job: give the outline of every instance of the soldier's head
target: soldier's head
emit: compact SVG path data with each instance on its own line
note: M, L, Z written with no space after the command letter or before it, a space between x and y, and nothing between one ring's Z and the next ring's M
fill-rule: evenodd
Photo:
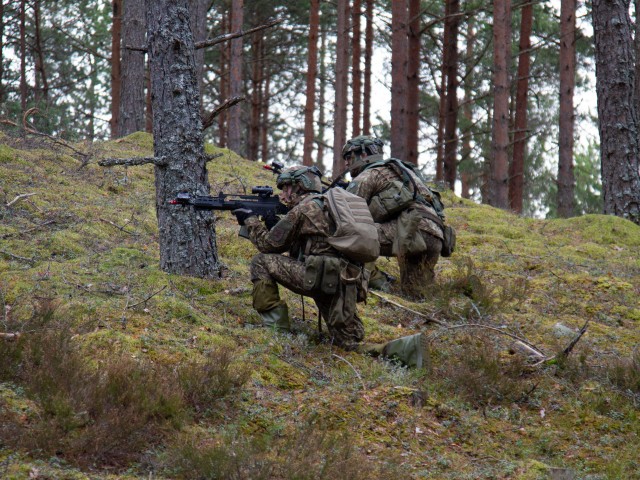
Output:
M321 181L322 173L316 166L308 167L299 165L295 165L284 170L278 176L276 182L278 188L282 190L280 197L281 201L286 205L290 207L294 206L301 200L303 196L309 193L322 193L322 183Z
M366 158L372 155L381 154L384 144L379 138L363 135L352 138L347 141L342 150L342 156L345 161L345 165L349 170L352 176L355 177L371 159Z

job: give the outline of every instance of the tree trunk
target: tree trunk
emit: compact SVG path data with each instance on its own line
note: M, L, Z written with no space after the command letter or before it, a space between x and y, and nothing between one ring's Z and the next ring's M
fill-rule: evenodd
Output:
M474 22L473 18L469 18L467 23L466 48L466 60L465 58L466 70L464 76L464 90L463 113L465 129L461 129L461 137L463 138L461 148L460 176L461 182L461 198L470 199L470 185L471 181L470 168L473 163L471 137L473 121L471 100L473 95L473 62L474 46L476 38L474 30Z
M489 204L495 207L509 209L508 188L508 158L509 136L509 73L511 0L494 0L493 13L494 70L493 75L494 97L492 140L492 153L489 182Z
M20 23L19 29L20 35L19 45L20 55L20 91L21 111L23 115L27 109L27 92L26 67L26 31L25 33L26 4L25 0L21 0L20 5L19 21Z
M407 33L408 13L406 0L397 0L392 2L392 42L391 67L391 156L395 158L406 159L406 138L407 132L406 128L407 88L408 39Z
M243 95L243 75L242 71L243 55L243 38L239 37L230 41L231 44L229 89L231 98ZM239 154L242 154L242 141L241 118L242 108L239 104L228 109L228 148ZM242 30L244 13L244 0L233 0L232 5L231 32L236 32Z
M638 115L634 92L635 82L635 59L630 19L628 14L629 0L594 0L592 9L595 44L597 103L598 110L604 207L604 213L620 216L640 224L640 188L638 130Z
M371 135L371 73L373 49L373 0L365 0L366 5L365 9L367 22L366 21L365 38L364 76L363 107L363 135Z
M40 13L40 0L35 0L33 5L34 17L35 39L35 60L36 80L39 76L41 83L41 87L36 89L36 104L43 102L45 106L48 105L48 91L49 89L47 75L45 66L43 48L41 36Z
M417 165L419 155L418 144L419 124L420 102L420 67L421 59L420 36L421 28L420 23L420 0L409 0L409 8L408 15L409 19L408 32L408 49L406 114L407 118L406 129L406 161L410 162Z
M531 43L530 38L532 30L533 7L532 3L527 3L522 7L521 16L521 23L519 47L519 56L517 77L515 119L515 127L513 147L513 156L509 171L509 201L511 210L518 214L522 214L523 204L524 163L527 133L528 89L528 83L530 68L530 55Z
M4 62L5 54L4 56L5 40L4 36L5 28L5 7L4 2L0 2L0 105L4 103L6 94L6 90L4 84Z
M353 33L352 42L352 136L355 137L361 134L360 122L361 120L361 101L362 95L361 80L362 74L360 66L362 50L361 47L361 0L354 0L352 10L352 29Z
M446 49L447 53L446 66L447 89L445 106L444 145L444 180L450 189L454 191L457 172L457 127L458 105L457 91L458 87L458 51L457 47L459 24L459 18L460 4L459 0L448 0L449 5L449 14L446 20L449 24L448 44Z
M265 79L262 103L262 112L261 149L262 162L266 164L269 160L268 139L269 128L270 124L269 120L270 90L271 74L269 64L266 62L264 75Z
M189 207L180 207L167 203L181 192L188 192L194 195L208 195L209 189L204 149L198 86L195 70L194 51L194 42L189 26L188 0L153 0L147 6L147 34L152 88L154 157L166 160L167 166L155 165L156 204L159 232L161 268L166 272L203 277L220 277L220 266L218 262L214 218L212 212L195 210Z
M442 61L439 97L438 124L436 150L436 181L444 181L444 136L446 113L447 77L447 69L448 49L451 43L449 39L451 33L450 30L451 24L446 20L449 18L451 5L450 1L445 0L444 25L443 38Z
M145 111L145 130L148 134L153 132L153 110L151 98L151 78L149 62L148 57L146 63L145 75L146 93L145 102L146 106ZM145 18L145 24L146 22L146 16Z
M559 151L557 189L557 201L558 217L567 218L574 215L574 194L575 182L573 166L574 126L574 109L573 100L575 84L576 64L575 35L576 15L576 0L562 0L561 4L560 25L560 89L559 122Z
M341 155L342 148L346 141L347 107L348 77L348 59L349 37L347 21L349 17L349 0L338 0L337 38L336 49L335 99L334 110L334 141L333 150L334 154L332 172L334 178L344 170L344 162Z
M122 30L122 36L121 87L119 114L117 125L117 136L122 137L145 129L145 56L143 52L127 48L127 46L140 46L145 44L145 0L125 0L123 13Z
M325 134L326 121L325 114L326 110L325 106L326 92L326 87L327 81L326 77L327 73L326 62L326 45L327 33L324 28L321 33L321 40L319 66L320 74L319 94L318 109L319 109L318 118L317 149L316 165L322 170L324 171L324 160L325 140L324 142Z
M264 79L263 76L263 42L264 44L263 32L255 32L252 36L252 62L251 83L252 87L251 98L251 112L250 116L248 145L247 158L256 161L258 160L260 140L261 126L262 98L262 91Z
M122 0L112 0L112 25L111 38L112 42L111 55L111 118L110 122L111 138L117 137L120 102L121 86L121 53L122 5Z
M304 113L304 134L303 157L303 165L310 167L313 163L312 157L314 141L314 121L315 99L315 89L317 73L318 53L319 10L319 0L311 0L309 22L310 27L309 31L308 48L308 62L306 78L306 101Z
M230 42L223 42L220 47L220 81L220 99L223 101L229 97L229 71L228 71L230 51ZM227 127L228 111L224 111L217 117L218 123L218 145L223 148L227 146ZM223 12L221 22L223 32L227 32L230 28L230 23L229 18L226 12Z
M208 34L207 25L207 17L209 6L212 0L190 0L189 4L190 14L190 24L194 39L196 43L207 39ZM198 82L201 100L203 95L204 73L204 65L205 49L201 48L195 51L196 75Z

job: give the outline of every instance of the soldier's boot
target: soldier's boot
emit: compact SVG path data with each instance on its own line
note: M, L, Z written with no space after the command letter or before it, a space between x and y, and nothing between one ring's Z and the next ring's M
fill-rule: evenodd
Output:
M284 331L288 332L291 331L290 322L288 311L288 307L285 303L266 311L258 312L262 319L263 326L273 328L279 331Z
M290 323L287 304L282 301L279 296L278 286L275 282L267 280L255 280L253 287L253 307L257 310L261 317L264 326L274 328L281 331L290 331Z
M397 359L405 365L409 367L422 368L424 359L426 352L426 337L420 333L393 340L385 344L381 354L388 359Z

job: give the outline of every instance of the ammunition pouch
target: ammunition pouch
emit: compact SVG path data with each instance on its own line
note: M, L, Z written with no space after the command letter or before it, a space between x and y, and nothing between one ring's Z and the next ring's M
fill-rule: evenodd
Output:
M327 295L335 295L339 296L349 290L353 286L357 302L366 300L369 271L352 263L336 257L317 255L307 256L305 262L304 289L312 295L316 292L320 292Z
M452 226L445 225L443 228L443 241L441 253L441 257L449 257L454 252L456 243L456 233Z
M397 220L397 234L392 249L394 256L400 256L413 255L423 253L427 251L427 246L425 241L419 228L419 224L422 216L417 210L410 209L402 211Z
M373 196L369 204L369 209L373 218L376 223L381 223L387 221L409 206L414 199L414 195L404 182L397 180L390 183L384 190Z

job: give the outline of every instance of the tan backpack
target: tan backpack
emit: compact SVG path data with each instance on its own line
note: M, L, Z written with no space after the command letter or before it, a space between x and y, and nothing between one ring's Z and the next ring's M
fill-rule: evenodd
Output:
M377 229L367 204L364 199L341 188L332 188L322 195L330 214L336 225L336 231L326 240L330 245L340 252L349 260L356 263L363 263L375 261L380 253L380 247Z

